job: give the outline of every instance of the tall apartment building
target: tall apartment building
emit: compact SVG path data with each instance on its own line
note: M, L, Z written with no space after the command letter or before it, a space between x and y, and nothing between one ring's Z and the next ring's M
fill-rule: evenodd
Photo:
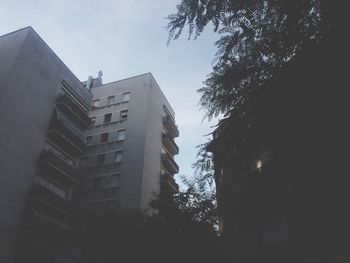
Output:
M86 155L81 160L82 171L81 176L81 190L77 199L80 205L95 213L104 209L139 209L144 211L149 207L149 203L160 191L171 194L178 192L178 187L173 177L178 171L178 166L174 160L174 156L180 151L174 140L179 134L174 118L174 112L152 75L149 73L121 80L102 85L98 78L85 83L91 91L93 98L92 108L89 114L92 123L91 128L85 131L88 148Z
M179 135L174 119L174 112L151 74L146 74L103 85L100 78L83 83L74 75L31 27L0 36L0 196L0 254L2 262L53 262L54 258L62 251L77 213L75 203L83 211L100 212L105 208L146 210L154 193L174 194L178 188L172 176L179 171L173 157L179 152L173 138Z
M1 192L0 205L1 209L0 224L0 254L3 262L13 262L15 255L31 262L49 262L54 254L64 243L73 217L72 200L73 193L79 185L79 171L78 166L80 156L85 153L85 140L82 135L84 129L90 126L90 120L87 114L93 96L31 27L29 27L0 37L0 117L1 121L0 138L0 181Z

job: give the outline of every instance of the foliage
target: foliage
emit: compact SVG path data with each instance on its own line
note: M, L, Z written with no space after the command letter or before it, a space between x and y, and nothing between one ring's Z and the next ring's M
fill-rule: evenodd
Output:
M218 222L217 215L216 193L212 189L208 189L208 178L199 177L187 178L183 176L181 179L186 188L187 189L178 193L171 198L157 198L151 203L152 207L159 211L159 215L169 222L173 221L177 223L183 221L185 221L191 224L198 224L205 225L208 230L215 236L216 226ZM177 227L181 228L181 224Z
M208 150L208 146L210 142L209 140L208 142L201 144L197 146L198 151L197 156L197 160L192 166L195 170L194 177L190 178L182 178L186 186L194 188L198 192L213 191L215 183L214 180L214 168L213 164L212 155Z
M216 227L217 223L215 192L202 191L193 186L194 181L185 181L188 186L186 191L180 192L173 197L165 198L161 196L151 202L151 206L154 210L153 214L130 211L119 212L107 211L102 215L88 218L80 232L82 248L85 258L105 263L119 260L123 262L138 262L142 261L149 262L202 262L214 262L217 258L218 244Z
M177 13L168 16L169 41L179 38L184 28L188 27L189 38L199 36L211 22L214 26L213 30L221 35L220 39L214 44L218 47L217 56L217 61L208 77L204 82L204 86L198 90L202 94L201 101L201 106L207 109L209 118L216 116L221 113L229 115L247 100L254 90L264 84L272 76L274 71L285 64L307 41L319 41L327 29L327 25L323 10L326 1L318 0L298 0L294 1L284 0L182 0L177 7Z

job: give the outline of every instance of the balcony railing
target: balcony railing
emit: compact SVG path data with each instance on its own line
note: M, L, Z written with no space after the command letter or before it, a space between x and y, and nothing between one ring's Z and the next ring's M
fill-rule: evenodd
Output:
M72 156L77 156L85 152L86 145L85 142L85 138L69 124L59 115L55 113L49 127L48 132L49 138L53 139L59 146L65 149L68 153L74 155Z
M170 153L174 155L179 153L179 147L178 147L173 139L174 138L171 138L169 134L162 133L162 138L163 144Z
M173 137L178 137L179 135L179 131L176 125L171 117L167 115L163 117L163 124L168 131L171 135Z
M161 182L163 186L166 189L172 194L174 194L178 192L179 191L179 187L177 183L175 181L173 177L174 176L172 176L166 172L164 174L163 172L161 179L162 177Z
M68 179L76 183L78 183L79 171L78 169L74 167L67 163L67 162L51 151L45 150L43 150L40 155L39 161L39 165L45 167L49 171L53 169L55 174L56 173L57 173L64 176Z
M112 163L108 164L105 164L97 166L89 166L81 167L80 169L81 173L84 177L89 176L95 176L99 175L115 173L119 173L120 171L120 164L122 163Z
M93 201L100 201L114 199L118 198L119 191L119 187L118 186L114 186L114 187L105 188L103 189L91 190L79 193L78 195L77 193L76 200L80 203L85 203Z
M45 214L46 213L39 212L33 209L32 210L32 216L33 216L37 219L47 224L60 228L64 230L69 230L70 226L70 220L68 220L65 218L59 218Z
M72 209L72 205L66 200L60 197L48 189L36 183L34 183L31 190L29 197L29 200L33 202L39 201L61 212L65 215L72 215L73 210Z
M90 119L87 114L87 112L82 109L81 106L77 105L77 103L73 101L70 97L66 95L60 94L57 99L56 102L56 106L67 115L72 118L74 122L82 128L88 128L90 125Z
M179 172L179 168L177 164L174 160L172 156L168 153L162 153L161 159L162 161L163 166L169 171L172 175L177 173Z

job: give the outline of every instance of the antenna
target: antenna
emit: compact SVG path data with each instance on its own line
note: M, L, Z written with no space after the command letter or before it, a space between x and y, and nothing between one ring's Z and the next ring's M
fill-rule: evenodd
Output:
M89 90L90 90L92 82L92 76L89 76L86 84L86 88Z
M102 80L103 72L100 70L98 73L98 77L102 84Z

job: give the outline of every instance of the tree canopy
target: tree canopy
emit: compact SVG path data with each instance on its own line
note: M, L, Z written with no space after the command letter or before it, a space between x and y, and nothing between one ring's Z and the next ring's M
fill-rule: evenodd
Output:
M150 203L154 210L153 214L148 214L137 211L106 211L103 215L88 218L84 224L78 226L79 243L84 256L88 259L99 260L99 262L115 262L119 260L127 262L138 262L142 261L151 262L214 262L218 256L217 223L216 202L215 193L203 191L196 186L197 180L183 181L188 187L186 191L179 192L172 198L165 198L157 197Z
M329 0L297 0L293 1L285 0L182 0L177 7L177 13L168 16L169 41L179 38L185 28L188 28L188 39L198 37L209 24L213 24L213 30L221 35L219 39L215 44L217 48L216 61L212 71L203 83L203 87L198 90L202 95L200 102L201 106L206 109L209 118L222 114L229 115L250 97L254 89L258 88L266 83L272 76L274 71L282 66L293 57L296 52L302 48L305 43L310 41L319 42L328 28L326 12Z

